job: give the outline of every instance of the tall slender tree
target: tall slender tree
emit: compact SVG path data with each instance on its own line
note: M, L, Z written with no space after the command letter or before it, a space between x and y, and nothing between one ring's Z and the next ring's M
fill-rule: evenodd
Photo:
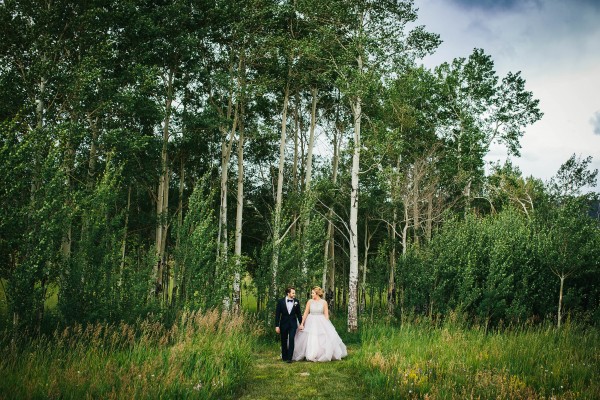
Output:
M356 0L344 7L336 2L331 14L332 22L327 25L334 28L327 34L337 36L340 47L344 49L343 57L330 59L336 66L338 77L338 85L351 107L353 116L353 126L351 184L349 231L350 241L350 259L348 317L348 331L356 331L358 326L357 299L358 267L359 258L358 249L358 201L361 143L361 125L363 117L363 100L371 90L375 88L382 79L386 79L392 65L409 65L416 56L422 56L434 49L439 43L438 36L427 32L420 26L407 32L407 25L418 18L412 1L392 2L379 2L367 0ZM338 36L335 32L344 32Z

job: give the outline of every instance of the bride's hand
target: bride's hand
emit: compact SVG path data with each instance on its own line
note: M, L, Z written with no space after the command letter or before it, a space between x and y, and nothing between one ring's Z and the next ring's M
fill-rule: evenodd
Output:
M304 328L303 324L300 324L299 326L299 330L301 330L301 332Z

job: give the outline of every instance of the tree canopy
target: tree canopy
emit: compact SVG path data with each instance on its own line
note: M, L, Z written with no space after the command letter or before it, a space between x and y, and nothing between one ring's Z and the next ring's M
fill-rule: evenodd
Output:
M355 330L367 303L397 317L412 312L439 319L454 310L485 323L560 318L570 312L600 324L599 225L589 210L597 199L585 190L597 180L588 158L570 157L550 182L524 176L511 162L484 168L491 143L503 144L511 156L518 156L523 130L543 117L538 102L519 71L498 76L492 57L480 48L430 69L419 62L444 39L420 26L414 1L219 0L41 2L6 0L0 5L0 145L0 276L14 328L43 326L46 299L58 295L56 317L64 321L133 319L150 311L164 316L182 309L220 307L240 310L243 291L252 292L257 312L268 322L273 302L286 285L295 285L301 299L317 284L324 287L331 310L348 313L348 329Z

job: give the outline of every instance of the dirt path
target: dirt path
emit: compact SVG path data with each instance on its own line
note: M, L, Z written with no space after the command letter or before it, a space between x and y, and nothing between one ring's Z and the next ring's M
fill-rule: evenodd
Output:
M271 399L290 399L305 398L313 400L320 399L358 399L362 398L361 394L360 381L352 372L351 364L352 354L356 349L356 345L348 347L348 357L340 361L318 363L302 361L290 364L282 362L279 355L279 347L274 344L261 346L255 357L254 364L249 383L239 398L244 400Z

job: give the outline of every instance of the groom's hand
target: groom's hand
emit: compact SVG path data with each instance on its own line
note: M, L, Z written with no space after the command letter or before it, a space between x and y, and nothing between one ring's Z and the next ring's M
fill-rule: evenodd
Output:
M277 334L280 334L280 328L278 327L275 328Z

